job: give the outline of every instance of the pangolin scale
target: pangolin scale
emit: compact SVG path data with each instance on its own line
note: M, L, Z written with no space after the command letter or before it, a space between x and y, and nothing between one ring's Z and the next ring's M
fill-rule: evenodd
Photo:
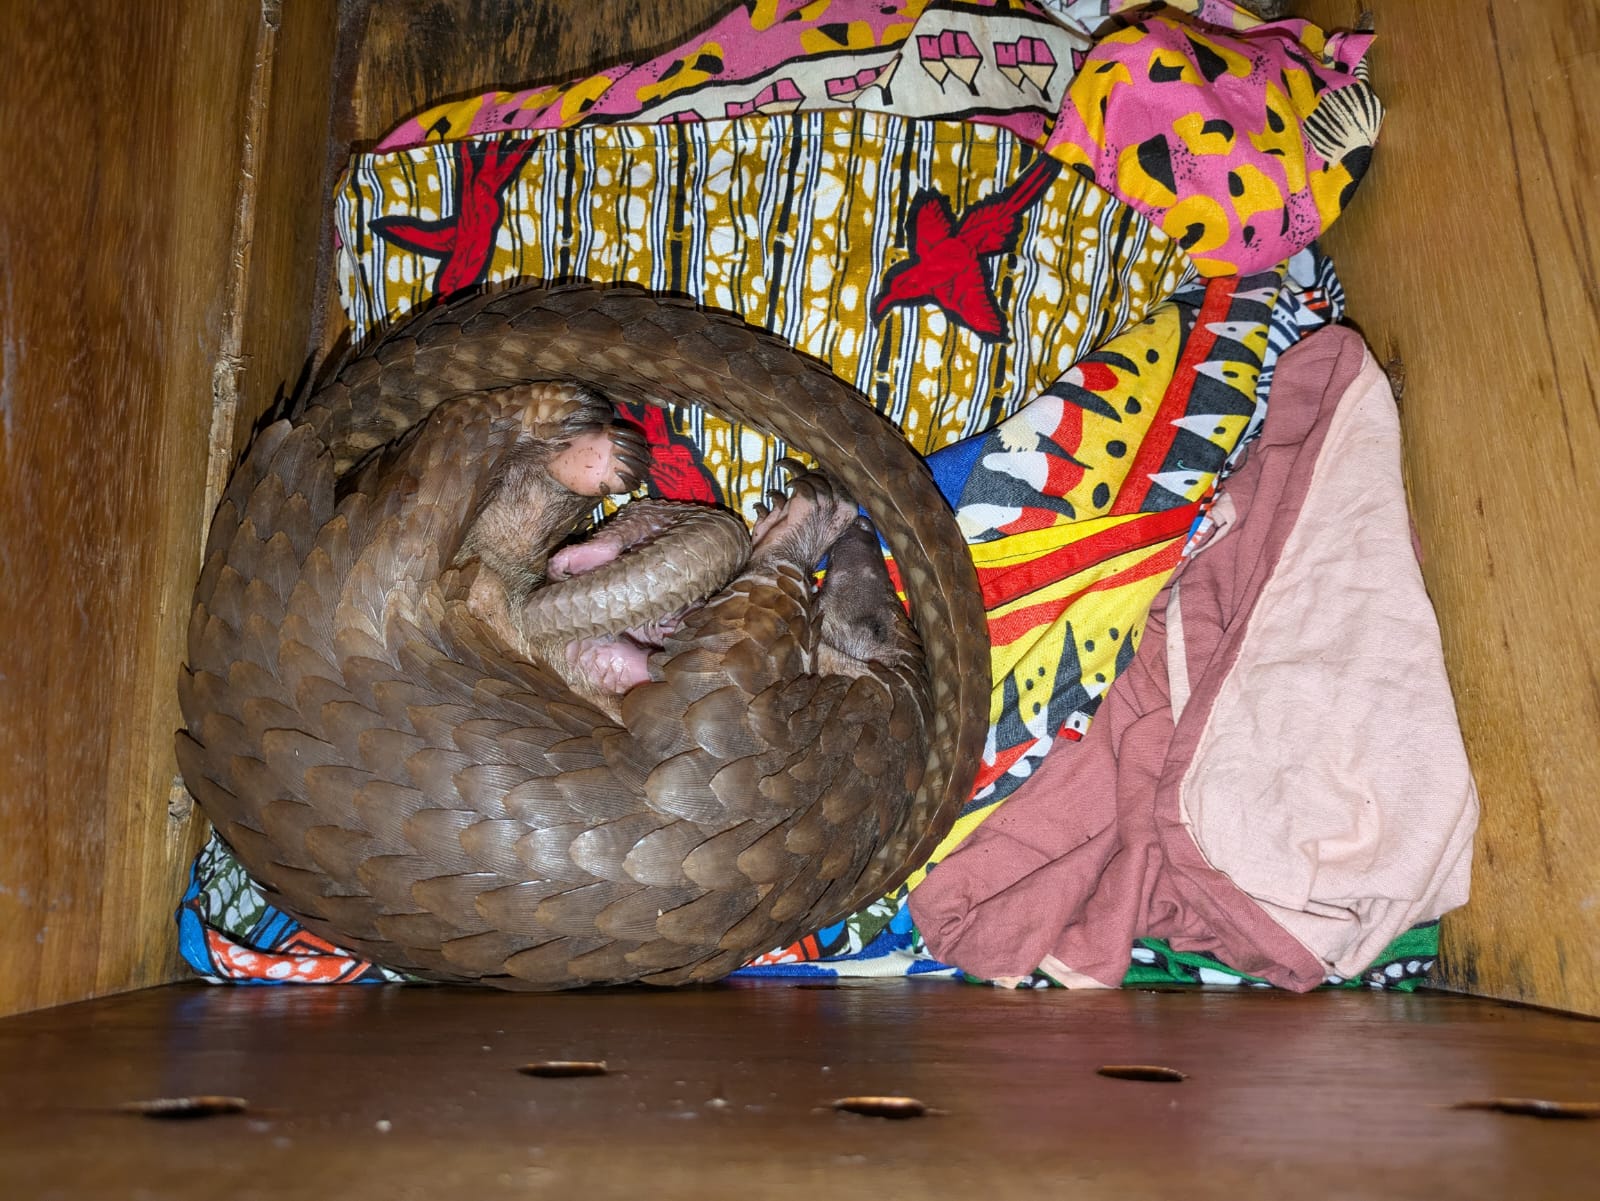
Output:
M191 618L178 747L184 782L270 900L325 938L365 958L428 978L542 989L632 981L672 984L716 979L759 953L844 916L904 880L950 827L971 790L986 730L989 678L986 628L971 559L947 505L903 436L828 370L734 319L633 289L569 286L489 292L432 308L373 343L255 437L213 519ZM651 682L633 688L609 718L540 666L512 654L468 611L454 555L489 463L511 435L512 417L482 397L535 380L583 382L618 400L700 404L802 449L865 507L894 554L924 653L921 664L853 679L814 667L815 605L802 572L741 575L656 654Z

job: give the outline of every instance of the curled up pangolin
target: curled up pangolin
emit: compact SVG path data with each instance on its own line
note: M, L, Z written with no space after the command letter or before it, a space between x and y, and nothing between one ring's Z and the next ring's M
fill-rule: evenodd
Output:
M898 666L921 672L920 642L895 597L872 528L829 479L790 459L782 465L797 476L790 495L771 494L752 537L738 517L727 510L686 502L642 500L627 504L590 537L556 549L598 496L633 490L643 476L649 451L635 429L616 423L614 407L592 390L560 381L511 388L491 401L533 412L562 412L555 430L526 430L503 456L462 541L457 563L482 562L469 590L468 608L513 650L552 669L574 692L619 720L622 696L651 679L650 652L675 650L684 640L673 635L704 623L692 613L737 576L750 578L747 587L768 587L785 568L807 577L826 555L828 579L815 613L815 647L806 670L856 677Z
M737 323L627 290L519 289L440 308L383 339L255 439L213 521L191 621L178 750L186 783L267 896L318 934L380 963L429 977L544 988L636 980L667 984L716 978L758 953L845 914L902 878L950 823L969 789L986 717L986 647L969 558L915 457L830 375ZM801 472L750 533L736 515L707 507L635 500L583 541L567 542L599 496L632 488L649 463L642 438L617 420L596 386L681 400L687 391L816 453L827 473ZM874 534L844 489L860 494L894 546L922 639L893 595ZM878 503L893 470L913 510ZM811 576L824 555L831 561L820 595Z

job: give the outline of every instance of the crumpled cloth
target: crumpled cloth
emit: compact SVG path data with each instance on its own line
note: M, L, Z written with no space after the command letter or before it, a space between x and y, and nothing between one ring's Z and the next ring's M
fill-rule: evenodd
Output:
M1064 4L766 0L737 9L669 53L548 88L486 94L432 108L353 161L336 197L339 289L356 337L453 293L513 278L587 278L685 294L773 331L854 383L926 453L972 546L994 645L991 729L977 789L934 862L1011 793L1056 742L1077 739L1132 650L1147 608L1205 516L1213 480L1256 421L1262 377L1270 371L1285 258L1313 231L1286 218L1311 173L1339 172L1318 154L1313 121L1337 96L1369 94L1359 71L1367 37L1328 37L1305 23L1263 25L1219 0L1181 0L1159 14L1130 0L1077 0ZM222 978L369 978L370 966L313 943L253 892L224 847L202 854L180 913L186 952L203 974ZM654 450L651 493L750 508L774 485L784 446L697 408L633 410ZM1090 161L1108 146L1201 130L1207 169L1173 176L1179 194L1207 188L1232 198L1233 220L1288 237L1252 246L1262 268L1235 275L1198 262L1189 219L1172 227L1146 180L1095 172ZM1104 92L1092 37L1121 29L1106 51L1120 64L1149 51L1136 87L1112 86L1116 117L1072 152L1050 133ZM851 955L895 928L904 893L764 959ZM1236 193L1217 166L1255 167L1275 182ZM943 287L951 250L970 249L962 288ZM1252 139L1277 119L1294 127L1267 153ZM1174 69L1167 43L1196 55L1194 71ZM1149 148L1139 165L1165 179Z
M598 124L683 124L821 110L851 110L925 119L955 119L999 126L1034 144L1145 214L1187 251L1202 276L1246 275L1271 268L1311 243L1343 211L1369 163L1384 112L1364 73L1370 33L1327 33L1303 20L1260 21L1227 0L964 0L764 0L736 8L700 34L656 58L612 67L563 86L493 92L434 106L391 132L377 147L387 153L439 141Z
M1055 748L1032 778L913 890L908 904L932 954L978 977L1001 980L1041 971L1062 984L1117 986L1125 975L1129 941L1139 935L1167 939L1177 951L1203 951L1282 988L1301 991L1359 970L1402 930L1465 903L1478 805L1447 682L1436 621L1421 580L1400 476L1398 418L1387 381L1356 333L1330 327L1282 355L1261 437L1213 510L1216 532L1159 596L1134 659L1110 690L1084 740Z

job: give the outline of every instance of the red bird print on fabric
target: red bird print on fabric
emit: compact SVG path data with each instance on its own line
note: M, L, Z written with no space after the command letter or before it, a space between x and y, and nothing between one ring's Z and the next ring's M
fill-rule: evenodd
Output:
M664 410L653 404L619 406L627 420L640 428L653 455L648 478L651 493L663 499L719 504L722 500L712 479L700 465L690 440L673 436Z
M457 148L458 163L454 191L454 212L447 217L431 221L405 216L384 216L370 222L371 229L386 240L411 251L441 259L434 286L434 298L442 298L485 282L497 233L505 214L504 193L534 151L534 139L520 141L460 142Z
M911 204L908 221L913 240L909 257L886 271L873 307L873 319L881 321L893 306L934 303L954 320L989 341L1007 341L1006 323L993 294L992 276L986 259L1015 249L1025 211L1040 199L1061 170L1059 161L1041 154L1011 185L968 207L957 221L945 196L925 188Z

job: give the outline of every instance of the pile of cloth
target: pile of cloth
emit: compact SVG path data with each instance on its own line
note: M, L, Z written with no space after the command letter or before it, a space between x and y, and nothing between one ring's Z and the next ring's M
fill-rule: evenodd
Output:
M1364 69L1368 34L1327 34L1303 21L1263 22L1220 0L1135 5L1124 0L758 0L665 55L551 88L487 94L425 111L352 162L336 196L339 290L356 341L439 298L512 279L587 279L680 294L774 332L851 383L924 453L973 551L993 643L989 736L975 792L941 847L892 896L745 967L745 974L956 974L1010 986L1180 982L1413 987L1433 964L1438 916L1465 901L1476 803L1404 505L1394 404L1383 374L1343 318L1343 291L1315 240L1345 207L1369 162L1383 113ZM178 915L183 952L205 978L252 982L327 982L399 978L312 936L260 896L221 841L202 850ZM693 406L630 409L655 451L647 494L724 504L752 518L790 447Z

